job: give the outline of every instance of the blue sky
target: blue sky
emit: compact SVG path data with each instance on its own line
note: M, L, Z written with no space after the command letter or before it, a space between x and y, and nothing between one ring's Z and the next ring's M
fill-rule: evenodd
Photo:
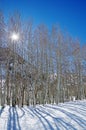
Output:
M50 29L54 23L55 25L56 23L60 25L62 30L67 30L73 37L74 38L78 37L83 45L84 44L86 43L86 0L0 0L0 8L4 13L6 18L8 17L9 13L11 13L17 10L21 13L23 19L33 18L34 24L36 25L40 23L45 23Z

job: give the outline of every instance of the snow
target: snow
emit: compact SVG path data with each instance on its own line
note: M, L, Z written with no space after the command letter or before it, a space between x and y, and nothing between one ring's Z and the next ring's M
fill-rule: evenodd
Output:
M0 130L86 130L86 100L81 100L83 101L76 101L72 102L60 103L57 105L54 104L54 105L47 104L43 106L44 105L38 105L34 108L35 107L29 107L25 106L21 108L18 108L16 105L16 108L11 107L7 106L3 109L2 110L0 106Z

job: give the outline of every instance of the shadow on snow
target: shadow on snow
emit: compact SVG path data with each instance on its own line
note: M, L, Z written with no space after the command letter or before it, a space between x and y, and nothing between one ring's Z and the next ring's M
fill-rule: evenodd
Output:
M12 127L12 130L21 130L20 123L19 125L19 121L18 117L19 119L18 114L16 110L16 108L12 107L11 107L9 109L9 116L7 126L7 130L11 130ZM18 126L18 127L17 128L17 126Z
M4 108L1 108L0 113L0 117L3 112Z

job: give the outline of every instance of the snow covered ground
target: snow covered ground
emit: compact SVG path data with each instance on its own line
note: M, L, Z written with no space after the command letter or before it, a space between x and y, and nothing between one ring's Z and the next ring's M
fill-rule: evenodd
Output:
M58 106L56 105L47 105L43 106L41 105L37 105L35 108L31 107L24 106L23 108L17 108L19 107L14 108L7 106L2 110L0 106L0 130L86 130L86 100L82 100L84 101L67 102L63 104L61 102Z

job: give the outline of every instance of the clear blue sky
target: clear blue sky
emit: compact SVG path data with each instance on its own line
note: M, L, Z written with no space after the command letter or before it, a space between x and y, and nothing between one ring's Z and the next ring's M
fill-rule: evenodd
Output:
M8 18L8 14L18 9L21 14L23 19L29 19L27 18L32 17L35 24L44 23L50 28L53 24L58 23L61 27L61 29L66 29L74 38L78 37L81 41L82 43L86 43L86 0L0 0L0 8L4 13L6 18L7 16Z

